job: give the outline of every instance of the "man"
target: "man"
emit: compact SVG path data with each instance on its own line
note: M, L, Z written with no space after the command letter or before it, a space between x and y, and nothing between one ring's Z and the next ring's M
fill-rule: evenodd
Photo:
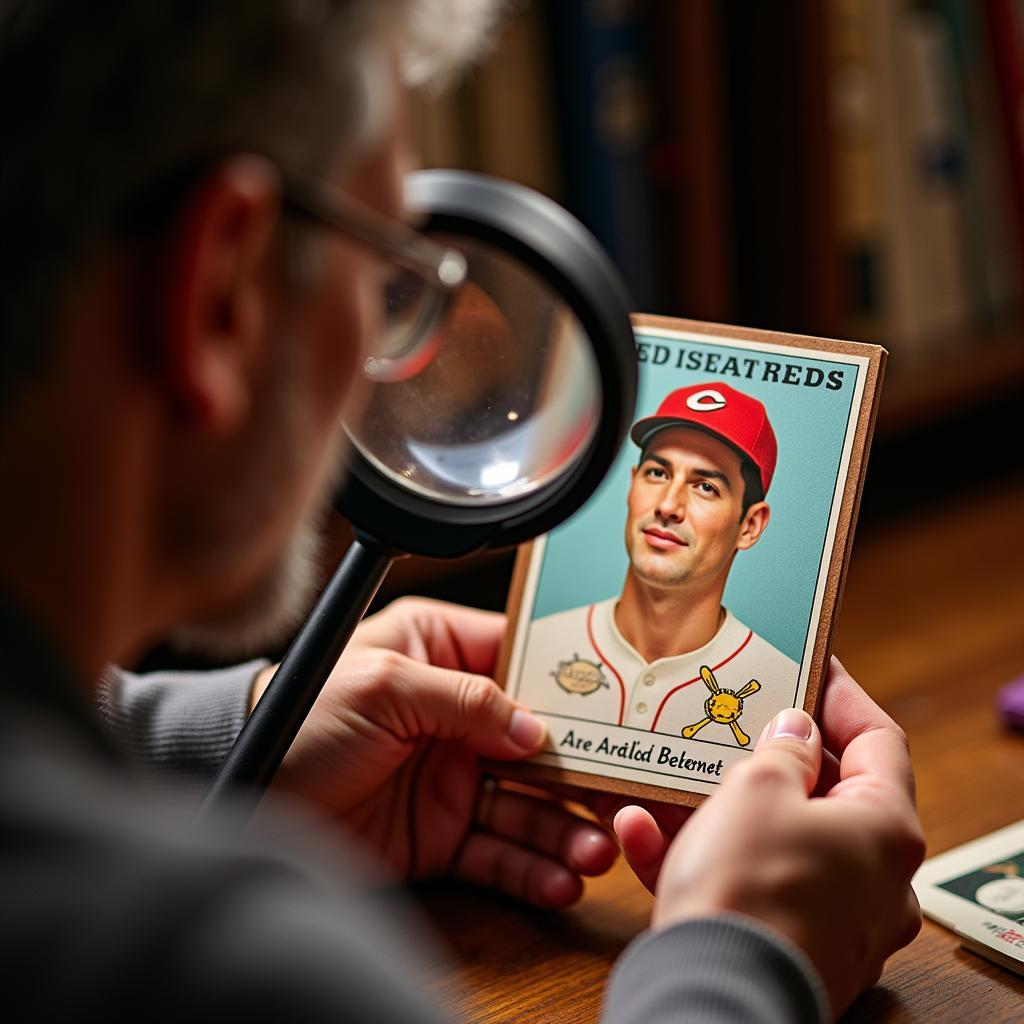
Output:
M635 422L630 436L642 453L631 475L624 537L629 565L621 595L599 603L546 616L531 625L518 696L532 708L629 727L747 745L782 707L792 706L797 692L799 665L735 617L721 602L736 553L753 548L765 531L772 513L766 499L777 461L777 440L762 402L722 382L682 387L666 395L655 414ZM743 707L742 723L709 721L703 710L708 693L702 680L701 667L709 669L718 685L738 693L753 679L761 688ZM561 669L585 661L591 669L588 685L581 687Z
M170 808L134 779L134 756L113 742L89 707L109 663L130 661L159 637L225 650L250 648L295 620L308 588L308 540L337 466L340 424L379 326L380 285L391 252L292 215L287 185L294 172L317 179L326 206L400 221L404 138L398 69L410 81L463 56L486 32L490 4L363 0L135 3L9 0L0 3L0 117L5 139L0 198L5 237L0 315L0 463L4 478L0 692L0 929L8 1016L42 1020L91 1019L438 1020L415 981L423 948L402 912L372 896L379 880L451 873L551 907L577 899L581 875L606 869L615 852L609 834L544 797L481 786L476 754L514 759L539 749L544 730L489 681L502 629L501 617L423 602L403 604L363 624L289 755L276 791L316 803L342 824L368 856L347 855L294 816L269 814L241 839L215 822L197 830L188 804ZM809 1020L843 1008L920 921L908 899L908 877L920 855L909 768L898 731L838 669L824 738L844 768L828 810L806 796L820 775L821 738L806 716L775 723L742 787L728 784L666 852L665 838L682 824L675 812L612 807L625 853L650 885L660 875L657 928L623 964L609 1003L608 1020L639 1019L634 1011L659 990L642 976L671 955L697 972L659 971L672 997L700 1010L701 991L723 990L703 951L724 949L759 1013ZM256 667L252 663L188 688L176 706L156 679L146 695L158 712L121 715L148 681L123 679L105 688L108 715L142 755L209 774L250 703ZM706 832L733 801L756 799L774 812L750 873L751 835L738 828L710 887L687 884L707 866ZM809 870L781 871L795 849L811 856Z

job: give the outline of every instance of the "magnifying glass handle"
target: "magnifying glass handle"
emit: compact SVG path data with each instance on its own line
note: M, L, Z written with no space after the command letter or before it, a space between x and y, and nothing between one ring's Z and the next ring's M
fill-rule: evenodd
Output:
M203 798L199 811L200 820L230 799L233 814L248 816L256 807L341 654L391 566L396 555L358 534L287 652Z

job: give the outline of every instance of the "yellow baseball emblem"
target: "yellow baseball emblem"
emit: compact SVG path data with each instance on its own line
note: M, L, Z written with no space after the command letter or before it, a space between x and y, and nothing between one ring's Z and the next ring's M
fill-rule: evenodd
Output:
M719 687L714 675L709 667L701 665L700 674L711 695L706 700L704 706L706 717L700 721L682 729L682 737L689 739L711 722L729 726L738 745L745 748L750 742L750 737L736 724L743 711L744 699L757 692L760 688L759 681L752 679L738 691Z
M575 654L571 660L560 662L556 671L550 673L561 688L567 692L585 696L590 694L602 687L608 688L609 684L604 676L600 663L590 662Z

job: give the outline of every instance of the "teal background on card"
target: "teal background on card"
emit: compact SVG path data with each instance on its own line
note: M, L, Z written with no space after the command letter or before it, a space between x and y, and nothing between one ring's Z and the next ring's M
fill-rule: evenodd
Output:
M648 362L641 362L637 418L653 414L664 397L677 387L722 381L763 401L778 441L778 463L767 498L773 515L766 531L752 549L737 553L726 588L724 602L741 621L797 662L801 660L859 365L735 348L686 338L665 338L637 332L637 342L647 344ZM548 535L532 617L537 618L619 594L628 564L623 537L630 472L640 453L628 438L610 473L585 508ZM761 380L765 362L770 361L843 372L843 388L831 390ZM679 348L694 352L759 359L753 379L675 368ZM670 349L666 366L654 366L650 360L657 344Z

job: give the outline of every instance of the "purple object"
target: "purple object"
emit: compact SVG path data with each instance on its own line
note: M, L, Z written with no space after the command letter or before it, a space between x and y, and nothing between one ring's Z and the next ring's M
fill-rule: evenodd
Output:
M1001 689L997 694L996 703L1000 715L1004 722L1011 727L1024 730L1024 674L1013 680Z

